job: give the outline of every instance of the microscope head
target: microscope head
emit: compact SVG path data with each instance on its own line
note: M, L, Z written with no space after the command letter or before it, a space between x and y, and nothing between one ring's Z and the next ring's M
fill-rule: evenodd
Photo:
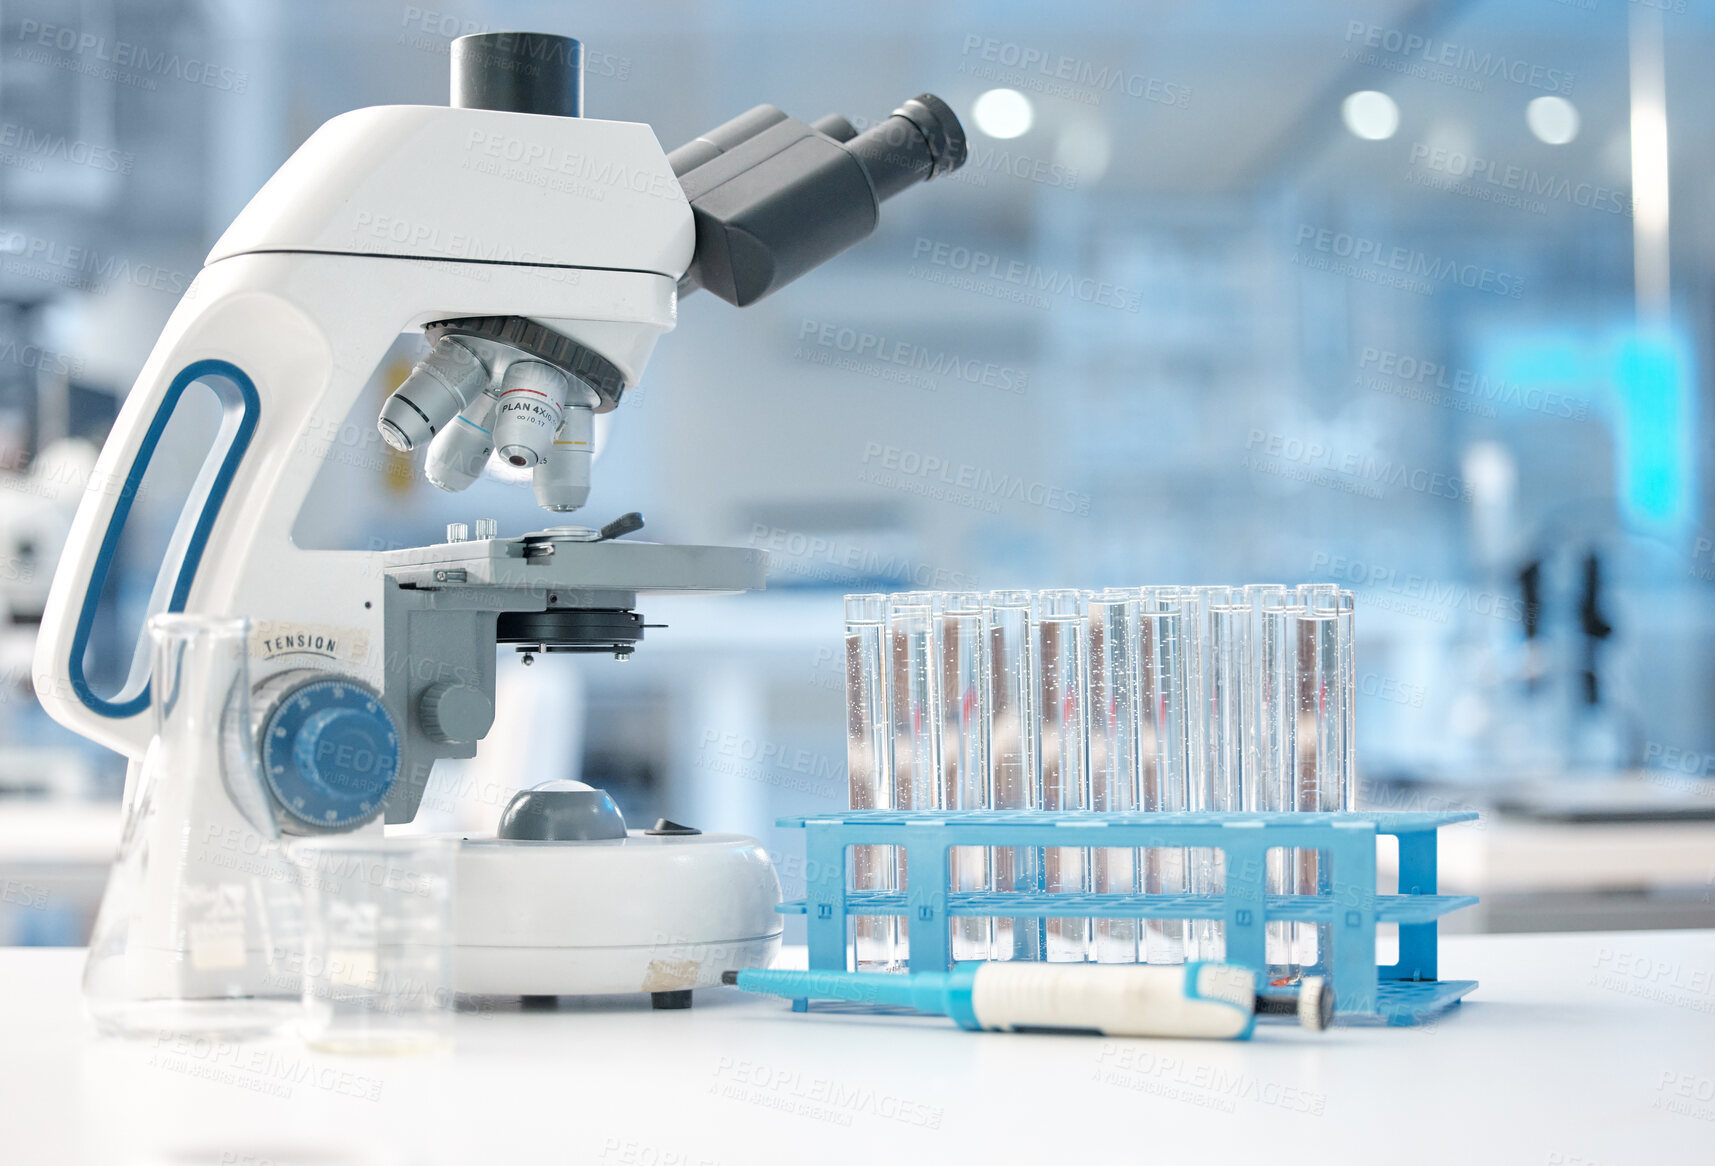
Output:
M908 187L954 170L966 161L965 135L953 110L931 94L912 98L862 135L837 114L807 124L763 104L682 146L666 157L673 175L663 194L689 207L696 233L688 264L674 272L680 297L702 287L737 307L751 304L870 235L879 221L879 204ZM592 337L591 322L497 315L429 321L424 330L433 348L385 403L377 424L385 441L404 452L427 446L425 474L441 490L460 491L475 481L492 455L516 470L530 469L538 504L555 513L581 508L589 497L594 414L612 411L641 370L640 360L630 372ZM470 35L452 42L452 106L554 118L582 118L582 43L564 36L508 32ZM559 255L553 265L576 269L601 266L598 257ZM623 158L586 157L580 165L625 164Z

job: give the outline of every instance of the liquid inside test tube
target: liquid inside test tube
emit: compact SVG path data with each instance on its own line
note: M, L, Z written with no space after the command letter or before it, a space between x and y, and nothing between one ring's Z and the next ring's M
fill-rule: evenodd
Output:
M987 594L990 683L989 720L990 799L994 810L1032 810L1038 808L1039 723L1035 677L1034 612L1030 593L1022 591L997 591ZM1041 865L1037 850L1027 847L997 847L990 850L992 884L997 892L1037 892L1041 887ZM1035 959L1041 958L1041 921L1033 916L993 919L993 959Z
M1197 600L1189 591L1172 588L1145 588L1139 594L1136 623L1139 809L1146 812L1173 812L1186 810L1194 759L1200 752L1191 733L1193 710L1192 682L1198 675L1191 661L1196 644ZM1145 894L1178 896L1187 890L1186 849L1156 847L1141 851L1141 870ZM1143 930L1143 955L1150 964L1178 964L1186 960L1186 922L1178 919L1148 919Z
M1336 812L1351 809L1354 783L1351 768L1350 715L1354 686L1349 664L1352 648L1352 610L1350 594L1331 584L1307 584L1297 588L1295 694L1298 731L1296 750L1298 810ZM1297 862L1300 894L1332 894L1331 874L1318 852L1302 851ZM1299 961L1309 968L1325 964L1329 951L1330 925L1300 928Z
M1299 617L1302 611L1293 592L1283 587L1255 587L1251 594L1256 613L1255 638L1257 684L1256 723L1258 774L1255 785L1257 810L1287 812L1308 808L1300 804L1299 753ZM1294 983L1300 980L1304 926L1289 921L1270 921L1266 930L1267 975L1271 983ZM1278 847L1267 852L1267 893L1294 894L1299 892L1300 851Z
M893 805L885 662L886 656L887 596L877 594L845 596L845 639L847 718L847 753L851 808L855 810L890 809ZM898 916L858 915L853 918L854 965L859 971L893 971L901 966ZM893 847L868 845L852 847L851 886L854 891L892 892L897 890L897 862Z
M957 593L944 596L939 615L943 730L942 761L944 775L942 802L946 809L983 810L990 808L988 743L990 686L988 663L988 634L983 597L975 593ZM985 847L955 847L950 850L950 884L955 893L985 892L991 889L990 850ZM953 916L950 923L952 955L955 961L990 959L993 940L993 920L985 917Z
M1251 711L1254 683L1251 678L1252 652L1251 636L1252 606L1243 588L1211 587L1201 589L1205 682L1202 705L1204 716L1201 739L1205 744L1204 763L1193 787L1193 808L1213 812L1232 812L1251 808L1248 785L1254 778L1250 739L1254 718ZM1193 890L1207 895L1224 893L1226 872L1223 852L1212 849L1191 850ZM1224 922L1200 919L1194 928L1198 960L1225 960Z
M894 807L901 810L934 810L942 808L942 724L934 595L926 592L908 592L891 597L888 609L888 648L889 720ZM898 885L908 896L916 892L934 894L940 887L932 873L913 888L903 848L896 848ZM901 925L901 943L907 947L908 927ZM921 969L941 972L945 968Z
M1041 591L1038 602L1038 654L1041 720L1041 809L1051 811L1083 810L1089 808L1089 777L1087 743L1087 619L1079 592L1071 590ZM1044 890L1050 893L1083 894L1090 890L1089 849L1081 847L1044 847ZM1089 954L1090 919L1083 917L1048 918L1044 923L1044 956L1050 962L1084 962Z
M1138 810L1136 682L1134 652L1135 597L1127 590L1112 589L1086 596L1089 619L1089 755L1091 809L1107 812L1128 812ZM1091 851L1093 891L1103 894L1134 894L1140 891L1137 849L1106 846ZM1138 961L1140 920L1128 918L1097 918L1093 927L1092 958L1101 963L1130 963Z

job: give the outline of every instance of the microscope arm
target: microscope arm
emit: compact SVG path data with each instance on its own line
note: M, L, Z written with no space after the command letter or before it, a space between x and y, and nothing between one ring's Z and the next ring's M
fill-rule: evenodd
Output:
M196 382L211 388L222 408L222 425L181 512L146 610L246 615L258 623L334 640L340 654L330 661L253 645L253 680L287 667L331 664L375 687L382 681L382 567L378 552L298 547L291 534L311 488L367 385L398 334L430 321L491 311L624 327L643 345L673 327L674 293L670 277L635 271L589 272L572 282L551 269L517 264L457 264L374 255L273 252L221 257L204 268L171 317L115 421L79 507L48 596L33 667L37 695L55 720L131 758L141 757L150 735L148 657L143 636L120 691L98 691L85 667L86 652L126 527L141 497L158 510L155 477L146 477L169 424Z

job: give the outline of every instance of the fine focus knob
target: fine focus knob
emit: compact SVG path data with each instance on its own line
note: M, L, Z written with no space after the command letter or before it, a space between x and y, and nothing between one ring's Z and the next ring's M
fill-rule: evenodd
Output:
M425 734L441 743L470 743L480 740L492 725L495 711L490 699L476 687L452 682L441 682L432 686L423 693L418 706L419 721Z
M268 789L280 813L282 829L295 833L351 829L376 817L399 772L400 747L396 725L377 695L365 685L339 676L315 676L287 688L266 714L261 731L262 764Z

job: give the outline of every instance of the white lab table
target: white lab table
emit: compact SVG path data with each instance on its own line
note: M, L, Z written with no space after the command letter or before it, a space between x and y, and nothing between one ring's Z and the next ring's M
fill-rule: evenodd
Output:
M1715 1162L1715 932L1626 932L1598 934L1449 937L1442 942L1443 974L1482 981L1474 997L1427 1029L1339 1029L1320 1035L1268 1024L1248 1044L963 1033L944 1021L904 1015L792 1014L784 1001L708 989L689 1012L650 1012L642 998L563 1002L557 1012L522 1011L514 1000L459 1015L456 1051L426 1060L313 1056L288 1040L228 1047L97 1039L80 1012L78 949L0 949L0 1161L23 1166L65 1162L127 1164L592 1163L634 1166L911 1162L1480 1163L1623 1166Z

